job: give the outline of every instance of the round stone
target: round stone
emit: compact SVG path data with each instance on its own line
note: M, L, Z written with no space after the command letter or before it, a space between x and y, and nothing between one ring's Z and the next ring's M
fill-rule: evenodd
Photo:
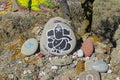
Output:
M78 57L83 57L83 52L80 48L77 52Z
M25 42L22 46L21 51L22 54L27 55L31 55L35 53L38 48L38 43L36 39L32 38L31 38L26 41Z
M86 39L83 43L81 48L83 51L85 55L85 57L88 57L92 55L94 47L93 49L93 43L92 39L88 38L89 39Z
M43 49L44 54L48 54L61 55L65 55L70 53L75 47L76 43L76 39L74 34L71 28L71 26L69 22L69 21L66 20L59 17L55 17L55 18L50 19L45 26L43 32L41 36L40 43L40 47L42 51Z
M102 60L96 60L92 65L92 69L93 69L99 72L107 72L109 68L108 64L106 63Z

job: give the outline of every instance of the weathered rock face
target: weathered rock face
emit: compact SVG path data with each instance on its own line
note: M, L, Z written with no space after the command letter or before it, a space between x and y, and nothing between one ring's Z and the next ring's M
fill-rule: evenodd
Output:
M111 54L111 63L110 61L111 65L111 68L113 72L114 73L120 75L120 34L119 36L120 32L120 25L118 29L115 33L114 38L115 39L117 44L116 48L114 48Z
M2 38L2 41L7 42L8 42L14 38L16 36L20 36L20 34L24 33L26 31L34 24L35 20L34 18L34 21L32 16L30 17L31 16L28 17L24 14L20 12L16 13L18 14L11 12L8 13L3 15L2 14L0 21L0 27L1 31L0 32L0 38Z
M55 17L55 18L50 19L45 26L45 27L41 36L40 42L40 46L41 50L42 50L46 53L44 54L49 54L62 55L69 54L75 47L76 43L76 39L74 34L71 28L71 26L68 21L59 17Z
M99 36L100 36L101 39L105 41L106 40L108 40L109 43L110 41L113 45L114 48L116 45L116 43L114 39L113 38L114 34L118 27L118 25L120 22L120 13L119 15L120 11L120 6L119 8L120 1L116 0L104 0L98 1L100 0L95 0L93 6L93 16L92 27L92 31Z
M76 35L77 35L77 39L78 38L84 35L86 31L89 31L91 27L92 15L92 13L93 9L92 11L93 5L94 0L67 0L68 6L69 6L70 14L74 27Z

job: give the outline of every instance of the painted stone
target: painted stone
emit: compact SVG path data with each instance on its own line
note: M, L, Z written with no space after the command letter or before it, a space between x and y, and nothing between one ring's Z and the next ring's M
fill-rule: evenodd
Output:
M88 71L84 72L83 72L79 74L79 79L82 80L100 80L100 76L99 72L91 70Z
M31 38L26 41L25 42L22 46L21 51L22 54L27 55L31 55L35 53L38 47L38 43L36 39L32 38Z
M100 72L107 72L109 68L108 64L106 63L102 60L99 60L95 61L92 65L92 69L97 71Z
M71 28L69 27L71 27L68 21L59 17L55 17L55 18L50 19L45 26L43 32L41 36L40 42L40 46L41 50L43 50L45 53L46 54L63 55L68 54L75 48L76 43L76 39L74 34Z
M88 57L92 55L94 47L93 49L93 43L92 39L88 38L89 39L86 39L83 43L81 48L83 51L85 55L85 57Z

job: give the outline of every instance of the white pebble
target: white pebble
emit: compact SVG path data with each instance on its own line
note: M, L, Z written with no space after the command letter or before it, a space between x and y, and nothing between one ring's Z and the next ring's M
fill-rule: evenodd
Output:
M29 57L25 57L25 60L29 60Z
M78 57L83 57L83 52L80 48L77 52Z
M52 59L50 56L49 58L50 62Z
M27 72L25 69L23 72L24 75L28 73Z
M108 73L112 73L112 70L108 70L107 74Z
M79 78L76 80L81 80Z
M52 66L51 69L53 70L57 70L58 68L58 66Z
M73 59L77 58L77 52L74 52L72 58Z
M12 78L13 80L14 76L13 74L9 74L8 76L11 80Z
M19 64L23 63L21 62L23 61L18 61Z
M120 77L117 77L116 80L120 80Z
M27 70L27 71L30 75L32 73L31 70Z

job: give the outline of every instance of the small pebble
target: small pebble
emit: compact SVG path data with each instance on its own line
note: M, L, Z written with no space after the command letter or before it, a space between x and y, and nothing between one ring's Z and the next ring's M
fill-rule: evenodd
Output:
M57 70L58 68L58 66L52 66L51 69L53 70Z
M112 70L108 70L107 74L108 73L112 73Z
M37 56L41 58L42 57L45 55L42 53L38 53Z
M120 77L117 77L116 80L120 80Z
M14 75L13 74L9 74L8 77L9 79L13 79L14 77Z
M23 72L24 75L28 73L27 72L25 69Z
M80 48L77 52L78 57L83 57L83 52Z

